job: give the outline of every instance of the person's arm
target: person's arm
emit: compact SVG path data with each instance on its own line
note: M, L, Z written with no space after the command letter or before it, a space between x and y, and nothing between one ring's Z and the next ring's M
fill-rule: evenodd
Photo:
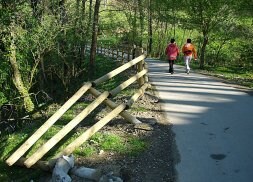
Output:
M184 55L185 50L185 46L183 46L182 48L182 52Z
M194 46L193 47L192 51L193 53L194 59L197 59L197 52Z
M165 50L165 55L169 54L168 53L168 47L169 49L168 45Z

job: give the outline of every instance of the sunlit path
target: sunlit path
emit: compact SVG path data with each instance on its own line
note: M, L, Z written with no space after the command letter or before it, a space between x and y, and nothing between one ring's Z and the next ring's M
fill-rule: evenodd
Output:
M183 182L251 182L253 178L253 151L253 130L253 97L229 85L212 78L198 74L192 73L188 75L185 73L183 67L179 66L175 66L175 74L171 75L168 71L168 63L147 59L149 66L149 76L150 80L157 90L164 110L168 119L173 125L173 130L175 134L176 144L179 157L175 159L176 160L176 168L178 175L178 181Z

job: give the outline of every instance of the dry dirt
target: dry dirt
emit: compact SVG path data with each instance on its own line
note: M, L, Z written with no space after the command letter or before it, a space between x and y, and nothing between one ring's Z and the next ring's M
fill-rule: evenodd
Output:
M119 117L112 121L101 130L101 132L108 132L120 135L128 134L140 137L148 141L149 147L146 151L134 157L124 156L124 155L111 152L103 152L92 157L80 158L75 158L75 165L98 169L99 169L105 174L112 171L114 175L120 177L125 182L174 182L176 174L174 169L175 163L174 158L174 135L171 128L172 127L162 110L158 99L153 91L149 90L132 106L136 108L145 108L145 111L136 111L133 109L130 113L135 116L145 124L138 126L127 123L123 118ZM88 181L72 175L71 177L74 182ZM127 98L116 98L121 102ZM44 175L40 181L47 181Z

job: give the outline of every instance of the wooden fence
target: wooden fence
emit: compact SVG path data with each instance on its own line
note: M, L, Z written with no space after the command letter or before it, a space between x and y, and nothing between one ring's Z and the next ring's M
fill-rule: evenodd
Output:
M133 48L131 49L130 47L124 48L115 48L110 45L100 45L96 50L98 54L102 54L108 57L110 57L114 58L118 61L122 61L122 63L130 61L133 57Z
M14 165L12 164L24 165L28 168L38 166L43 169L49 170L54 164L57 158L61 157L63 155L68 155L72 153L76 148L80 146L94 134L116 116L120 115L129 122L136 124L142 123L135 117L130 114L127 110L140 96L144 94L145 91L149 85L147 82L147 70L144 63L145 55L141 53L138 57L132 60L112 71L97 79L92 82L87 82L56 112L31 136L5 161L10 166ZM99 121L88 129L80 136L77 138L64 149L59 153L54 156L49 162L41 161L39 160L62 139L75 127L90 113L97 107L103 103L110 107L112 111ZM56 134L44 144L28 158L22 157L38 140L72 105L80 99L87 91L97 98L90 104L80 113L66 125ZM137 66L137 74L133 76L115 88L110 91L99 92L95 87L100 84L110 79L135 65ZM110 98L116 95L124 89L136 81L138 82L140 87L138 91L129 99L127 103L117 104L113 102ZM111 52L121 53L114 50ZM106 51L107 49L103 48L102 50Z

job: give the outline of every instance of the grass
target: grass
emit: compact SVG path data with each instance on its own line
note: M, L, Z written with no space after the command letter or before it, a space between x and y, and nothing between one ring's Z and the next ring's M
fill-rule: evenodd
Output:
M231 83L237 84L243 86L250 88L253 88L253 69L233 65L227 66L211 66L205 65L204 69L199 69L199 62L193 61L191 63L191 67L192 69L204 74L206 74L224 79ZM177 64L182 65L184 65L183 61L178 61Z
M113 133L105 133L97 132L90 140L74 151L75 157L88 157L96 155L102 150L108 152L113 152L127 155L131 156L135 156L142 152L148 147L148 143L146 141L135 136L127 135L123 136L119 136ZM24 141L32 132L29 130L25 130L19 133L11 135L3 140L3 137L1 140L1 148L0 171L0 181L11 181L17 179L21 181L28 181L32 179L37 179L42 171L36 170L32 172L29 171L29 169L17 167L16 166L8 167L4 162L9 153L19 145L20 141ZM32 148L28 153L27 156L29 156L33 153L44 143L60 129L59 127L52 127ZM67 141L61 142L61 146L48 154L42 159L46 160L50 158L55 154L61 151L65 147L72 141L78 137L85 130L80 130L76 133L69 137ZM29 134L24 134L26 132ZM19 138L19 140L16 139Z
M45 122L45 117L40 116L29 126L23 128L11 134L1 136L0 141L0 181L23 181L28 181L38 179L42 172L39 170L33 170L20 167L12 166L10 167L5 164L5 160L29 137ZM130 156L137 155L148 147L148 143L146 141L131 135L120 136L114 133L104 133L98 132L80 147L74 151L75 157L87 157L97 155L99 151L113 152ZM23 156L29 157L64 126L86 107L90 103L85 101L86 102L78 102L74 105L33 145L33 147ZM84 132L87 128L80 128L71 132L45 155L41 160L47 160L59 152ZM96 72L96 79L119 66L113 62L106 59L99 58L96 64L99 68L101 72ZM111 90L127 79L128 75L123 74L109 80L98 87L98 89L105 90ZM61 106L55 103L46 109L47 118L48 118ZM135 92L135 88L130 88L122 91L119 95L130 96ZM145 110L145 108L141 108L141 110ZM91 124L94 121L90 121Z
M104 133L97 132L94 136L92 136L89 143L84 150L84 154L89 153L87 154L92 155L97 152L93 149L100 150L102 150L110 152L115 152L120 154L124 154L131 155L131 156L136 155L146 149L148 145L145 141L137 137L129 135L121 136L115 134L110 132ZM92 148L93 153L89 152Z

